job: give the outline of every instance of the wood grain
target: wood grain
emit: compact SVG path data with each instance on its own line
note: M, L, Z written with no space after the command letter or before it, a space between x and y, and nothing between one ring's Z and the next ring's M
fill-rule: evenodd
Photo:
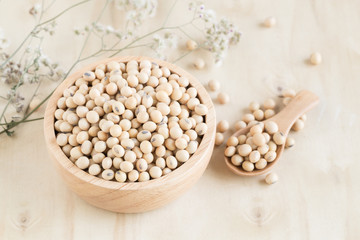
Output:
M187 70L204 84L211 78L221 81L221 90L229 94L232 101L227 105L216 105L217 120L225 119L233 123L241 118L244 110L252 100L261 102L270 97L277 97L279 88L309 89L318 95L321 101L316 110L309 112L305 128L301 132L293 134L296 144L291 150L285 151L280 162L273 169L279 176L279 182L270 186L264 185L262 177L247 178L238 176L230 172L223 161L224 146L215 149L208 167L201 179L187 193L163 208L142 214L116 214L90 206L70 191L55 170L47 152L43 134L43 122L29 123L20 127L18 133L12 138L0 136L0 239L157 239L221 239L316 240L320 239L335 240L360 240L360 204L360 150L359 146L360 126L359 90L360 86L360 48L359 15L360 1L296 0L229 0L223 1L207 0L204 5L217 11L219 17L224 16L233 20L243 33L239 46L231 48L222 66L218 68L213 65L209 54L198 50L176 64ZM95 1L59 20L58 29L44 49L47 55L67 68L76 58L83 38L73 36L72 29L91 22L99 12L99 1ZM11 37L10 49L14 49L33 24L34 19L26 14L35 1L0 0L0 24L6 35ZM141 30L142 34L161 24L173 1L160 0L158 14ZM179 1L168 25L182 23L187 7L187 1ZM120 28L119 12L114 7L101 22ZM308 65L307 60L313 51L319 51L323 57L323 63L318 66ZM37 219L29 228L18 229L14 225L25 214L30 221ZM276 16L278 25L270 29L259 26L267 16ZM71 4L71 0L56 1L55 9L46 17L50 17ZM201 72L193 68L192 63L196 57L203 57L207 65ZM144 50L133 49L124 53L130 55L145 55ZM168 60L172 62L183 50L172 52ZM185 44L186 37L178 40L181 47ZM43 85L48 91L57 85ZM190 28L196 38L199 31ZM7 94L0 89L2 97ZM95 48L96 42L89 44ZM211 93L213 99L217 93ZM0 100L0 111L3 106Z

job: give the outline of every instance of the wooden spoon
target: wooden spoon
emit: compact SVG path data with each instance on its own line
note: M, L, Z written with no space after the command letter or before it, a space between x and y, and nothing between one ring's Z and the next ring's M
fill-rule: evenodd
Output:
M297 119L318 104L319 100L318 96L311 92L306 90L303 90L298 93L282 111L267 120L263 121L264 124L269 121L273 121L277 123L280 132L282 132L286 138L292 126ZM277 153L276 159L270 163L263 169L250 172L243 170L241 166L236 166L232 164L230 158L225 156L225 162L231 171L238 175L245 176L255 176L264 174L271 170L278 161L280 157L283 152L285 143L284 145L278 146L276 153ZM251 125L234 133L233 136L237 137L241 135L246 135L250 131Z

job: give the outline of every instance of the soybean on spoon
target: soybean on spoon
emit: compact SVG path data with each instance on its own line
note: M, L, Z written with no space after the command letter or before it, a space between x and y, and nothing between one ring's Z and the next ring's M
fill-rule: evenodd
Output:
M318 96L310 91L306 90L302 90L291 100L289 104L282 109L279 113L268 119L262 122L265 123L269 121L273 121L278 124L279 132L283 133L286 138L290 130L295 121L301 116L307 112L318 104L319 100ZM268 164L265 168L260 170L256 169L250 172L243 170L241 166L236 166L232 164L230 158L225 156L225 162L229 169L233 172L238 175L245 176L255 176L264 174L271 170L278 161L282 153L283 153L285 144L277 147L275 160ZM241 135L245 135L251 130L249 129L253 126L249 126L236 132L232 136L237 137Z

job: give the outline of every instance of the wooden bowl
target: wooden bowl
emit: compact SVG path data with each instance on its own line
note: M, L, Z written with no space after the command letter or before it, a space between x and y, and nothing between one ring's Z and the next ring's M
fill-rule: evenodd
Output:
M131 213L148 211L163 206L178 197L193 185L202 175L208 164L212 154L214 143L216 126L215 111L211 99L202 85L192 76L181 68L167 62L146 57L114 57L116 58L105 59L89 65L71 75L61 83L50 98L46 108L44 120L44 131L47 147L51 157L54 161L56 166L69 188L87 202L97 207L115 212L126 213ZM203 137L198 149L186 163L170 173L160 178L145 182L121 183L114 181L107 181L91 175L80 169L70 161L56 142L54 123L54 113L56 109L57 100L62 96L63 91L73 84L86 70L94 70L96 66L103 63L105 64L111 61L126 62L131 60L148 60L157 64L168 68L174 73L188 78L191 85L197 89L199 97L202 103L208 107L209 111L205 119L208 126L208 131Z

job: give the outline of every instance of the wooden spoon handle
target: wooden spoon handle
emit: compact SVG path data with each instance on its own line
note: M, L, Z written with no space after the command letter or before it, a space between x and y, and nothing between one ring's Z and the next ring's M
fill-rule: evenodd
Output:
M302 90L292 99L286 107L272 118L273 121L277 122L279 126L279 130L285 134L287 134L290 129L296 120L311 109L318 104L319 100L318 96L313 93L310 91L306 90Z

